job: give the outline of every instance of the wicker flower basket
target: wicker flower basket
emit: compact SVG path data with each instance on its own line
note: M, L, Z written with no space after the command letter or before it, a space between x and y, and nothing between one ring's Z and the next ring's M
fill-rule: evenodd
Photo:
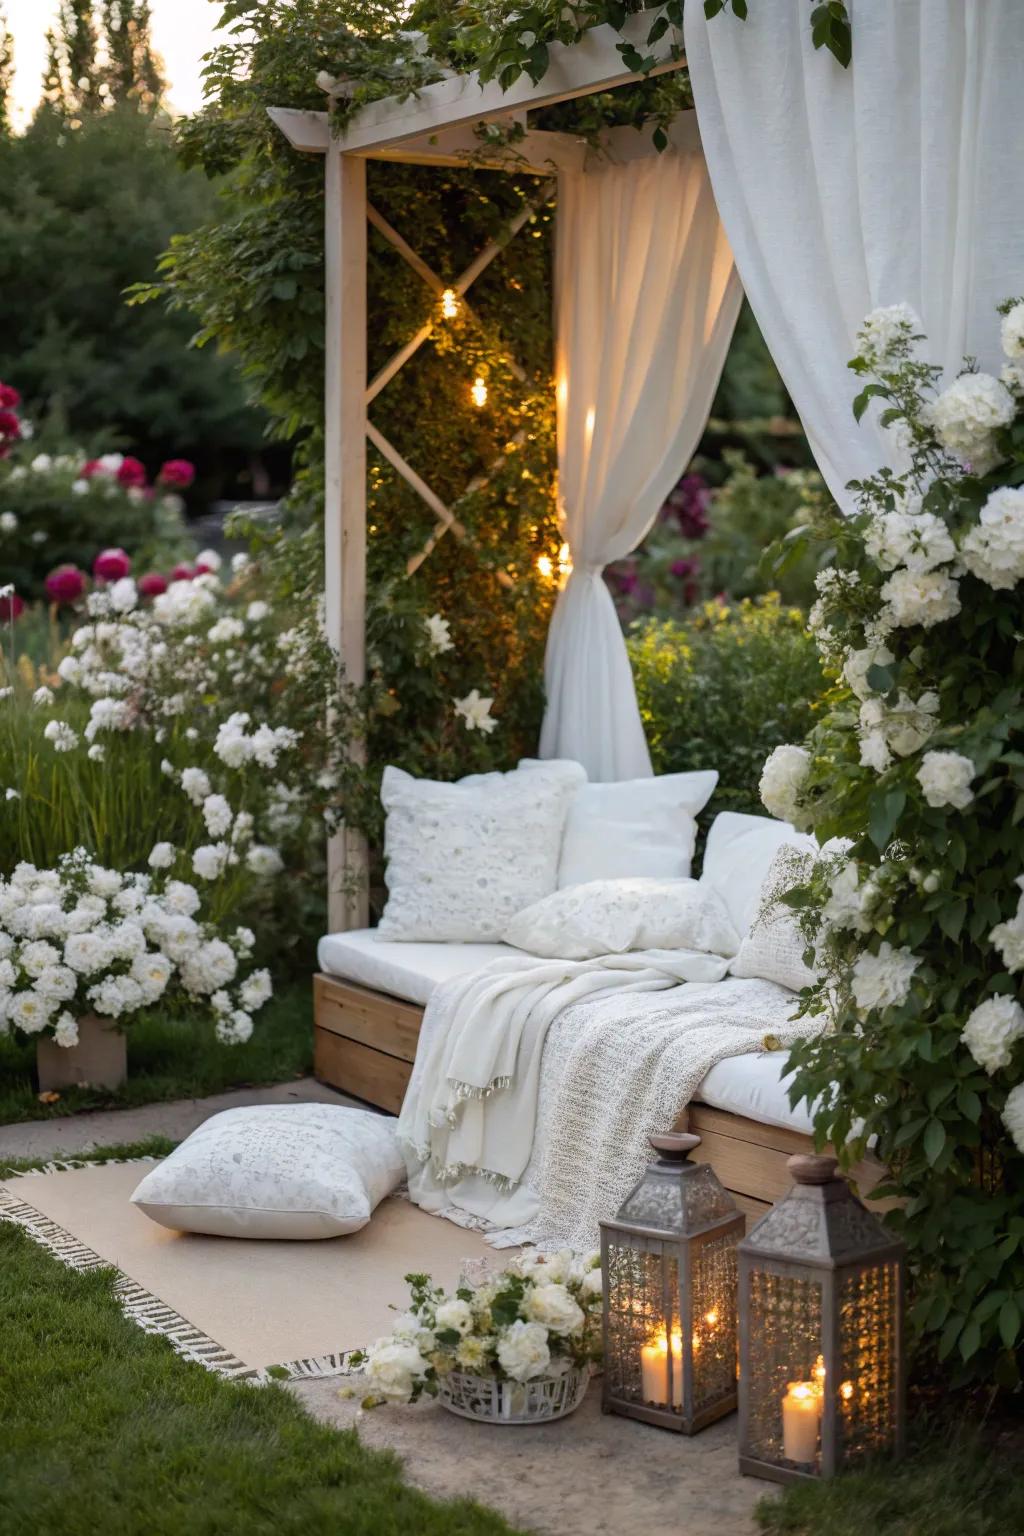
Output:
M562 1418L575 1411L583 1401L589 1381L589 1367L581 1367L554 1378L542 1378L522 1384L464 1372L452 1372L439 1380L438 1402L454 1414L480 1422L518 1425L540 1423Z

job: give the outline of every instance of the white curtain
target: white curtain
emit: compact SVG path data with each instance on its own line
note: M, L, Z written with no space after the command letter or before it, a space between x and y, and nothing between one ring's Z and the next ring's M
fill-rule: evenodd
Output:
M692 115L679 148L560 177L556 253L556 371L560 509L574 567L553 614L546 655L547 708L541 735L540 755L581 761L592 780L606 781L651 775L651 765L620 625L601 571L639 545L668 493L686 468L705 425L742 297L713 198Z
M929 356L954 376L965 353L999 373L997 301L1024 290L1024 4L1012 0L850 0L854 54L848 70L811 43L808 0L755 0L744 22L727 10L708 21L701 0L686 0L685 43L700 128L715 195L748 298L804 424L819 466L841 505L846 483L895 458L872 416L855 425L850 402L859 385L845 365L854 352L856 330L870 308L905 301L916 310L930 339Z

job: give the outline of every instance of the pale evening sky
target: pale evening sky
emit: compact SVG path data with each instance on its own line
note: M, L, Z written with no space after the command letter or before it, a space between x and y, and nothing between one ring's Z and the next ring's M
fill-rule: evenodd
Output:
M151 0L155 49L162 57L169 82L169 102L175 113L190 113L202 103L201 58L215 43L215 26L223 8L214 0ZM15 45L14 122L22 126L38 103L45 60L45 33L58 9L58 0L0 0L0 8L5 9Z

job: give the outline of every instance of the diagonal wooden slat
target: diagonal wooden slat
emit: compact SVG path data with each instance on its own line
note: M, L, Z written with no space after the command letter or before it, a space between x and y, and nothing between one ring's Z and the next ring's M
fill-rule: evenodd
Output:
M507 450L496 458L485 473L478 475L469 483L451 508L451 521L440 519L421 550L407 561L406 573L410 576L416 572L433 551L440 539L448 532L455 532L456 521L454 511L461 503L487 486L492 476L504 466L508 455ZM510 440L518 449L526 440L526 432L522 429ZM503 585L513 586L512 578L508 579Z

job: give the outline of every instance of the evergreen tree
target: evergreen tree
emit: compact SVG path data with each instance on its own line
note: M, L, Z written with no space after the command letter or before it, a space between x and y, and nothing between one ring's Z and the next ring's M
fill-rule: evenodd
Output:
M103 0L103 23L107 56L106 83L108 87L108 99L115 103L130 102L144 109L153 110L158 106L166 86L162 72L161 61L154 51L151 36L151 6L148 0Z
M11 98L14 70L14 46L5 12L0 8L0 137L11 132Z
M100 89L102 78L97 59L97 36L92 0L61 0L56 26L47 31L47 61L43 81L43 102L68 120L79 119L82 113L100 108L103 104Z

